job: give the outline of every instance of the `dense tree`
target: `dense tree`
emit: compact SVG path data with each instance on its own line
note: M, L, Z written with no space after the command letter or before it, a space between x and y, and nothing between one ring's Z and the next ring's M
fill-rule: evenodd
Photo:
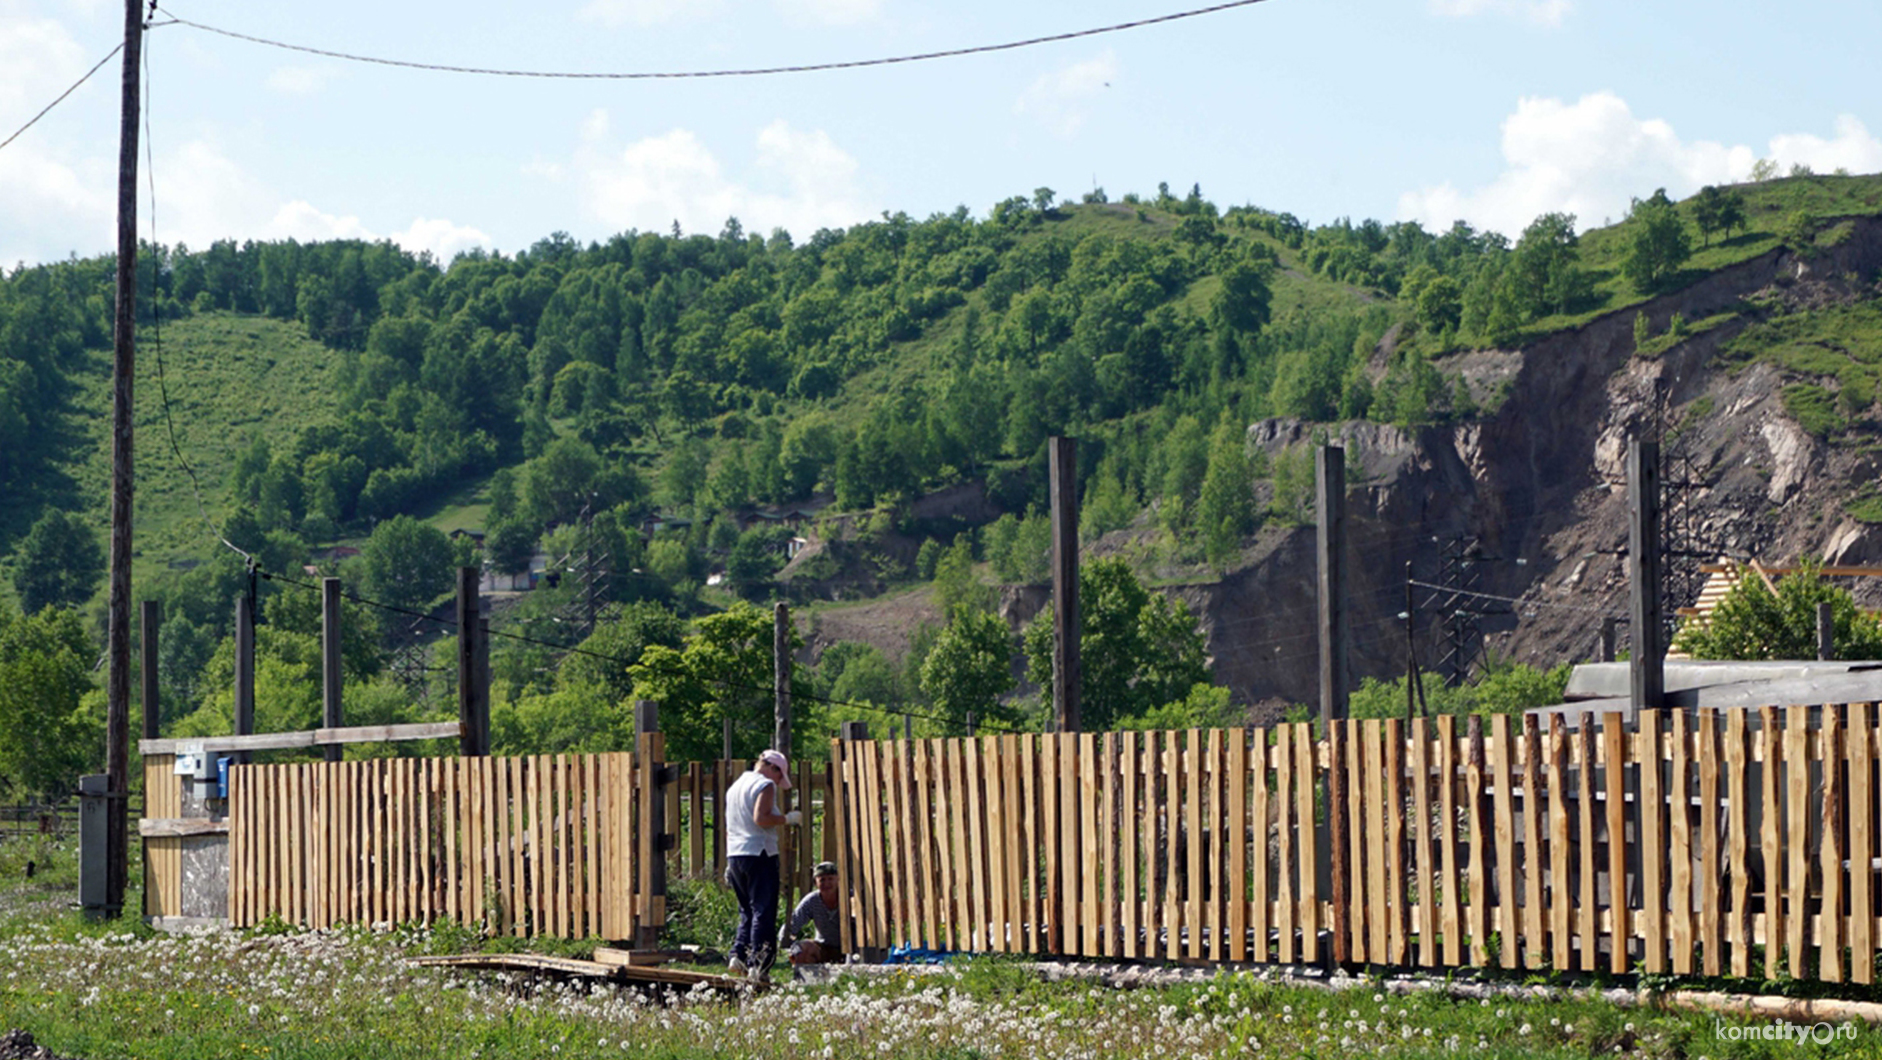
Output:
M1657 290L1674 276L1690 255L1691 249L1684 223L1662 188L1646 200L1634 199L1624 231L1625 245L1621 271L1636 289L1644 292Z
M699 619L681 648L649 643L629 670L635 696L660 702L669 758L680 761L716 759L721 751L722 719L732 719L736 755L749 759L768 746L771 732L773 667L773 620L770 613L742 601L726 611ZM812 725L793 726L794 754L816 753L821 735ZM801 677L793 676L793 691L811 692ZM801 647L801 640L793 630L791 650Z
M1832 658L1846 660L1882 660L1882 622L1858 608L1850 592L1823 580L1817 564L1806 564L1801 571L1778 578L1774 594L1761 576L1747 572L1703 621L1688 621L1675 637L1674 646L1699 659L1813 659L1817 657L1817 606L1828 602L1832 616Z
M967 733L967 717L1008 725L1019 720L1017 710L1000 699L1015 686L1012 671L1014 639L1004 619L989 611L976 611L963 607L955 610L923 662L920 673L921 688L942 715L950 720L953 734Z
M47 509L20 543L15 558L14 584L22 607L30 614L46 607L65 607L82 603L90 598L105 570L105 555L91 529L82 522L57 509Z
M1243 539L1257 528L1253 494L1254 482L1253 469L1247 452L1245 435L1237 421L1224 417L1211 436L1207 469L1200 489L1196 513L1197 528L1203 542L1205 556L1212 565L1225 568L1240 552Z
M1708 245L1713 232L1729 232L1734 228L1741 228L1745 222L1744 199L1740 191L1722 189L1713 185L1706 185L1695 195L1692 206L1694 222L1701 232L1704 244Z
M411 610L424 610L438 597L451 589L454 579L452 545L443 532L402 514L375 527L358 560L362 567L362 586L366 593L379 602Z
M1163 705L1187 699L1194 685L1209 683L1202 633L1185 604L1146 589L1122 559L1105 559L1081 566L1079 588L1082 723L1087 730L1105 731ZM1052 613L1048 607L1026 629L1024 636L1028 678L1042 687L1050 687L1053 661Z
M63 798L76 788L77 776L102 764L103 718L85 706L96 649L84 632L84 625L75 611L46 609L29 616L14 615L0 603L0 788L12 802L28 797Z

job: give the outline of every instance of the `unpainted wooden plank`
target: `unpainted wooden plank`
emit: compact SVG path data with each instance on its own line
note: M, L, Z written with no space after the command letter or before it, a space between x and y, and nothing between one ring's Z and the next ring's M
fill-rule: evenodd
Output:
M884 747L886 811L892 843L888 851L888 870L892 875L891 891L886 897L893 926L893 939L898 944L914 944L913 928L918 918L913 909L915 890L909 838L915 832L908 807L907 741L889 741Z
M890 908L887 898L895 885L889 869L889 852L884 824L884 791L888 781L885 776L887 741L872 741L866 761L866 786L863 809L870 832L871 870L876 882L876 896L870 906L877 945L886 948L891 944Z
M1839 982L1844 979L1844 938L1843 887L1845 834L1842 802L1844 746L1841 705L1827 705L1821 708L1820 740L1822 791L1819 819L1821 828L1820 907L1821 911L1818 936L1819 976L1826 981ZM1873 962L1873 952L1858 959Z
M1698 919L1698 935L1704 975L1715 976L1723 974L1723 871L1719 841L1720 771L1718 711L1699 711L1696 762L1699 784L1699 816L1698 855L1701 868L1697 878L1698 890L1695 913Z
M1625 719L1618 713L1607 713L1601 718L1604 762L1604 790L1606 797L1606 832L1608 844L1608 871L1611 920L1610 935L1610 971L1622 975L1629 970L1629 946L1632 935L1630 924L1626 882L1627 870L1626 787L1625 779L1626 751Z
M1596 797L1597 781L1595 743L1596 721L1593 712L1583 712L1580 725L1576 732L1576 750L1580 764L1579 787L1579 839L1580 901L1578 909L1579 968L1590 971L1598 969L1599 931L1597 873L1595 856L1597 841L1596 823L1600 818L1600 806Z
M1748 799L1746 711L1738 710L1727 713L1724 737L1724 755L1727 791L1725 797L1726 823L1724 828L1726 848L1724 857L1729 878L1729 892L1724 935L1730 954L1730 974L1742 978L1750 975L1749 873L1747 863L1747 805Z
M1572 842L1568 796L1571 783L1569 741L1564 718L1558 713L1549 717L1548 751L1549 831L1548 865L1550 884L1548 905L1552 968L1565 971L1572 968L1573 933L1571 927L1574 916L1575 896L1570 884Z
M1811 936L1808 910L1813 871L1809 863L1808 846L1811 814L1817 809L1810 804L1808 737L1809 707L1792 706L1787 709L1784 752L1787 793L1784 805L1784 823L1789 865L1786 900L1786 971L1800 978L1809 967L1807 951Z
M1393 965L1402 966L1407 963L1409 926L1408 907L1409 884L1404 862L1406 828L1405 813L1404 737L1402 719L1394 717L1384 722L1385 740L1382 757L1386 818L1386 868L1388 913L1389 917L1387 934L1389 959Z
M958 744L949 738L934 742L938 797L936 826L943 872L941 885L942 911L945 927L943 938L949 949L965 949L969 947L969 920L964 899L967 886L965 875L968 866L965 857L966 841L961 803L963 793L956 777L959 754Z
M1021 801L1020 831L1021 841L1019 868L1023 882L1021 951L1031 953L1041 952L1044 945L1040 883L1042 870L1040 815L1038 780L1042 758L1041 737L1033 734L1016 735L1017 751L1016 767L1020 787Z
M991 904L988 889L986 838L984 827L984 800L982 794L981 758L979 740L970 736L962 740L963 798L968 831L970 934L970 946L977 950L989 950Z
M1492 930L1501 933L1501 946L1497 956L1502 968L1518 968L1521 951L1516 879L1516 820L1513 797L1512 755L1514 750L1508 715L1493 715L1489 748L1494 792L1493 843L1497 884Z
M1783 941L1786 937L1784 902L1785 897L1783 848L1781 844L1783 820L1779 775L1782 768L1782 735L1775 707L1760 707L1760 725L1755 744L1761 761L1761 818L1760 841L1764 878L1764 915L1765 977L1776 978L1783 965Z
M1206 929L1203 918L1202 895L1205 885L1203 870L1203 852L1204 848L1202 806L1203 785L1202 732L1198 728L1185 731L1181 750L1182 798L1182 847L1184 854L1181 897L1187 944L1185 952L1191 960L1204 957L1203 943Z
M1847 737L1850 883L1849 895L1850 915L1849 945L1853 956L1850 969L1852 981L1867 985L1873 982L1874 960L1865 958L1876 951L1873 872L1867 869L1875 855L1873 811L1875 791L1872 776L1875 761L1873 751L1875 710L1872 704L1859 703L1850 705Z
M1083 829L1083 800L1080 779L1080 733L1060 733L1054 737L1059 743L1059 785L1060 853L1059 862L1062 927L1060 933L1062 952L1083 954L1084 921L1081 907L1085 842L1088 838Z
M1463 962L1459 893L1462 877L1459 871L1456 836L1458 806L1456 796L1458 758L1454 715L1442 714L1435 718L1437 746L1438 819L1436 823L1439 890L1439 929L1442 939L1439 961L1446 966L1458 966Z
M1227 959L1239 963L1248 959L1247 933L1248 927L1248 866L1251 843L1249 836L1248 807L1248 742L1252 733L1247 727L1230 730L1227 745L1226 778L1227 840ZM1260 737L1258 729L1252 734L1257 741Z
M1298 920L1302 933L1301 960L1311 962L1320 960L1319 931L1321 907L1317 892L1318 856L1315 816L1317 761L1310 723L1292 723L1293 743L1296 760L1296 813L1298 833L1298 864L1297 881L1300 909Z
M1522 721L1522 808L1524 847L1523 854L1524 884L1522 896L1523 944L1524 967L1539 969L1548 967L1549 959L1544 891L1543 797L1542 792L1543 766L1539 719L1535 714L1524 714Z
M1666 855L1665 797L1662 784L1662 711L1650 710L1639 713L1635 741L1635 758L1638 763L1641 892L1642 896L1641 929L1644 969L1653 974L1664 973L1667 964L1668 926L1666 919L1667 892L1665 886Z
M1252 813L1253 825L1250 841L1252 866L1251 929L1253 944L1251 959L1262 964L1273 959L1270 934L1270 874L1277 871L1270 856L1270 839L1271 821L1269 736L1279 732L1278 728L1253 729L1252 777L1253 799ZM1346 721L1335 721L1335 725L1348 725Z
M1117 802L1121 790L1120 763L1120 735L1114 733L1098 734L1098 818L1096 834L1097 856L1096 870L1099 902L1096 917L1099 941L1096 954L1115 957L1121 955L1119 916L1120 905Z
M1001 953L1012 950L1011 914L1008 903L1010 872L1008 856L1011 823L1005 788L1006 760L1000 735L980 736L981 750L982 785L986 811L988 867L989 929L988 950Z
M1276 728L1276 785L1274 807L1277 827L1276 890L1274 898L1276 906L1277 958L1283 964L1295 963L1296 958L1295 933L1296 919L1300 905L1297 882L1298 876L1294 851L1295 832L1294 761L1288 736L1288 727L1284 725Z
M1691 791L1691 727L1685 710L1671 711L1672 763L1668 787L1670 832L1669 914L1673 969L1676 975L1691 974L1693 969L1693 948L1696 940L1691 905L1693 855L1691 829L1692 798Z
M1484 854L1487 810L1490 801L1485 792L1485 756L1481 715L1472 714L1467 720L1466 791L1468 806L1469 905L1466 911L1470 939L1469 960L1474 967L1488 967L1489 891Z
M919 936L923 946L933 948L944 947L939 926L943 915L939 888L936 882L944 857L935 841L937 835L934 814L934 776L928 741L919 740L911 742L910 751L913 779L914 809L913 816L918 844L915 871L919 877L920 897Z
M1411 822L1412 858L1418 898L1415 920L1417 944L1416 963L1432 968L1438 965L1434 851L1430 790L1431 780L1431 758L1430 719L1418 718L1411 721L1409 728L1413 814Z

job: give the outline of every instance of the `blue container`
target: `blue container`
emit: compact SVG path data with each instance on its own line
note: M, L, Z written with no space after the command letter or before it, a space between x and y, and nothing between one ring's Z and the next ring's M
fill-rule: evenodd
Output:
M217 797L225 799L228 797L228 773L231 757L220 755L217 759Z

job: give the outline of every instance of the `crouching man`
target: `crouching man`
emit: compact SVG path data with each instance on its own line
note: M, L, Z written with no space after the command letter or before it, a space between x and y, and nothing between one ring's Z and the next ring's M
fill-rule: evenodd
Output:
M806 893L793 910L779 940L779 950L788 950L792 965L827 963L841 963L844 957L841 942L839 909L840 903L836 864L826 861L816 865L814 871L816 889ZM807 924L815 925L814 939L797 939L798 935Z

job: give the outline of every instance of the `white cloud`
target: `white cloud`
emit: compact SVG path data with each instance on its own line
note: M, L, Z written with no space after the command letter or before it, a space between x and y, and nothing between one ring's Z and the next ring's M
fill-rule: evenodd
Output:
M1117 62L1113 52L1109 49L1091 59L1071 64L1039 77L1021 95L1015 104L1015 113L1033 118L1056 135L1068 138L1075 135L1084 122L1088 106L1117 75Z
M781 226L801 237L820 228L846 226L874 215L862 202L856 186L857 162L824 132L799 130L780 119L763 128L756 137L757 156L749 174L729 174L717 156L690 130L679 128L617 148L611 145L607 112L597 110L583 123L581 143L570 168L584 187L584 205L595 218L616 229L664 230L677 219L685 231L717 233L729 217L737 217L748 231L762 233Z
M875 19L881 14L881 0L776 0L777 6L786 16L797 20L817 22L830 25L853 25Z
M85 125L71 122L67 114L89 96L111 92L113 67L108 64L54 112L23 133L0 154L0 266L62 258L69 251L95 252L112 246L115 211L115 157L106 154L116 136L90 136ZM85 51L58 20L36 16L13 4L0 8L0 136L10 136L78 80L98 59Z
M591 0L578 11L579 19L598 23L609 28L618 28L625 25L648 26L666 24L688 19L698 19L716 14L723 6L721 0Z
M1523 19L1539 25L1550 27L1558 26L1573 9L1573 0L1430 0L1430 9L1438 14L1449 17L1469 17L1486 13L1491 13Z
M490 236L475 228L457 225L446 219L417 218L405 229L391 234L391 240L407 250L415 252L428 251L440 265L447 265L458 253L475 248L490 249L494 244Z
M311 67L288 66L275 69L264 82L272 90L292 95L311 95L323 88L327 82L337 75L337 71L328 67Z
M1746 180L1759 154L1748 146L1682 139L1665 120L1635 118L1625 100L1605 90L1569 103L1549 98L1523 98L1502 125L1502 152L1507 167L1486 186L1464 191L1449 182L1403 193L1397 215L1433 227L1448 227L1456 218L1515 237L1538 214L1554 211L1574 213L1582 229L1624 216L1633 197L1643 197L1661 186L1676 198L1691 194L1703 185ZM1773 136L1769 151L1785 167L1800 161L1824 173L1840 164L1854 171L1882 169L1882 145L1856 118L1837 118L1835 137L1825 140L1805 133Z

